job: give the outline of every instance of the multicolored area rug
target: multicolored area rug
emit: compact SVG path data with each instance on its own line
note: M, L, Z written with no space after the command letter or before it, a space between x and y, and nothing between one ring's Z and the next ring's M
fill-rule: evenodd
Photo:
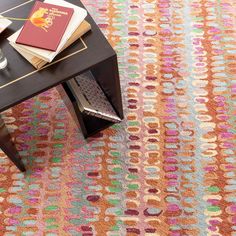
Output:
M83 1L118 54L125 118L122 123L114 125L86 141L60 95L63 91L61 87L52 89L5 112L4 118L23 159L27 166L27 170L25 174L19 172L2 153L0 163L0 235L9 236L90 236L94 235L103 236L143 235L148 236L181 236L198 235L205 236L236 235L236 179L235 175L236 141L236 10L236 2L232 0L145 0L88 0Z

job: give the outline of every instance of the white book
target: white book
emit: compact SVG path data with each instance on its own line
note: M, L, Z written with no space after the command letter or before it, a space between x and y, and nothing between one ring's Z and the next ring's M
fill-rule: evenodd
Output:
M100 118L106 120L114 122L120 122L121 120L117 115L114 109L110 103L94 77L90 71L88 71L78 76L73 79L69 80L68 83L72 90L74 96L75 96L79 110L83 113Z
M62 38L60 43L56 51L55 52L39 48L24 45L16 43L16 39L17 39L20 33L22 28L16 32L8 38L12 46L15 44L17 48L24 52L29 53L45 61L50 62L55 58L55 57L61 50L71 36L82 22L85 18L87 15L87 11L83 8L82 8L70 3L63 0L46 0L43 2L47 3L61 6L73 8L74 12Z
M5 16L0 15L0 33L4 31L12 22L9 20L5 18L3 17Z

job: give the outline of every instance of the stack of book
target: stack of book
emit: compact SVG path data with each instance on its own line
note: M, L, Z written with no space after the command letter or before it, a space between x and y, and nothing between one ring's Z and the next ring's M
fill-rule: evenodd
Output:
M78 39L84 34L91 29L91 25L85 20L87 14L86 10L63 0L45 0L44 2L36 1L23 27L8 38L10 45L16 50L38 70L46 64L51 62L58 54Z

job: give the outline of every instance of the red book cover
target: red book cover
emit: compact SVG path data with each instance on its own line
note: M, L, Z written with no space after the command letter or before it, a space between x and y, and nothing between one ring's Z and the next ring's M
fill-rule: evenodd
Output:
M52 51L56 51L57 48L72 16L75 9L55 5L42 2L36 1L29 16L22 29L21 32L16 41L16 43L22 44L39 48L46 49Z

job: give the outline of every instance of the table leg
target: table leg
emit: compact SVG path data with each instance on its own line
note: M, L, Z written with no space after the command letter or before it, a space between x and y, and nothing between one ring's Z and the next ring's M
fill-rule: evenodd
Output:
M21 171L25 171L25 169L24 165L20 159L20 158L16 149L13 143L12 143L10 135L7 129L3 120L0 114L0 147L2 150L9 158L18 168Z
M123 118L123 111L121 94L120 81L118 67L117 56L115 55L99 63L95 66L91 68L91 71L99 84L105 93L111 103L115 109L118 115L122 120Z

